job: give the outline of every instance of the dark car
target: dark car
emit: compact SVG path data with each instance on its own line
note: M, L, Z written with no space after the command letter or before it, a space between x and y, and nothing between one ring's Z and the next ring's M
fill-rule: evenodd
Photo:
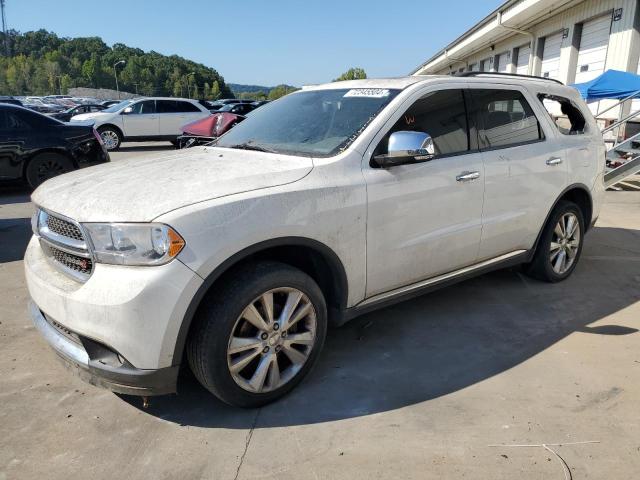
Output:
M105 109L122 102L122 100L107 100L100 103Z
M106 162L110 160L101 138L92 125L79 123L68 124L22 107L0 103L0 179L7 180L24 179L33 189L51 177L80 168Z
M82 104L70 108L62 112L51 114L50 117L55 118L61 121L65 122L69 122L74 115L97 112L101 111L107 108L106 106L95 104Z
M243 99L219 99L219 100L208 102L209 104L208 108L212 111L220 111L220 109L227 105L236 104L250 104L254 102L253 100Z
M0 103L10 104L14 105L23 106L23 102L18 99L8 96L0 96Z

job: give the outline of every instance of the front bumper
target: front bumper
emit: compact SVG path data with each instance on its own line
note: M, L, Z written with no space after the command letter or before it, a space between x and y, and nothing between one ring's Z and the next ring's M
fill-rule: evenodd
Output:
M133 367L115 352L98 343L66 330L66 335L61 332L65 329L47 318L34 302L29 301L29 312L35 327L63 361L64 365L85 381L93 385L105 388L118 393L144 396L161 395L175 392L178 378L179 366L175 366L153 370L143 370Z

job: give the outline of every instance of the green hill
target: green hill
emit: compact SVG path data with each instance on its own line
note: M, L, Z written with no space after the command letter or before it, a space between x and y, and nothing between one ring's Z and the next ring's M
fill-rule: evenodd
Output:
M119 88L124 91L137 92L142 95L175 96L186 96L190 91L191 97L212 99L234 96L223 78L216 70L176 55L168 56L152 51L147 52L118 43L109 48L100 37L65 38L44 30L21 33L16 31L8 31L10 56L0 56L0 94L11 95L39 95L65 93L70 87L116 88L113 65L120 60L125 60L126 64L117 66ZM0 32L0 45L4 45L4 37Z

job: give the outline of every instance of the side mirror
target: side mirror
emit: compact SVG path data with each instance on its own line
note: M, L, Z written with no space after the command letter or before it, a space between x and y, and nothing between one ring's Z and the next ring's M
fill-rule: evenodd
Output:
M129 114L133 112L133 108L131 107L126 107L122 112L122 114Z
M391 134L388 143L388 153L374 156L373 160L377 166L384 168L405 164L418 163L430 160L434 157L435 151L432 137L427 133L411 131L399 131Z

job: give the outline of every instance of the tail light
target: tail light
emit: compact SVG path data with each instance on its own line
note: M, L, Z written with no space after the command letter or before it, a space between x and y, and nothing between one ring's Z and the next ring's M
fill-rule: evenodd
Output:
M94 127L93 132L93 133L100 145L104 145L104 144L103 140L101 136Z

